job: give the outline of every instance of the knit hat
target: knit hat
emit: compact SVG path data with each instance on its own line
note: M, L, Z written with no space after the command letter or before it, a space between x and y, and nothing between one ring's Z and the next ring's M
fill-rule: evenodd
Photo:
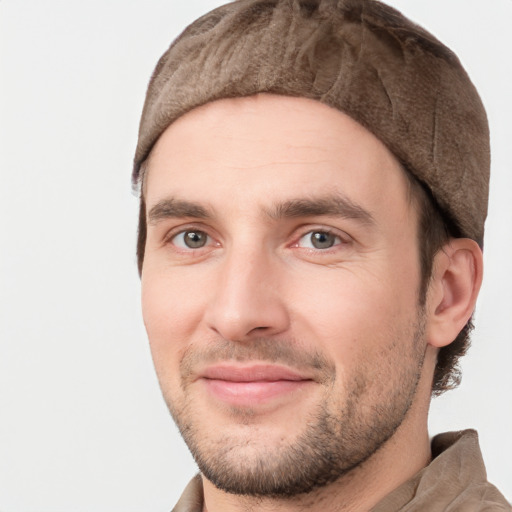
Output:
M346 113L380 139L404 166L410 172L431 191L440 208L457 227L461 235L482 243L487 208L490 159L488 124L485 111L479 96L457 57L433 36L395 10L376 0L238 0L216 9L192 23L172 44L159 61L150 81L140 124L133 174L134 183L138 184L141 163L145 160L159 137L172 122L194 108L217 99L248 96L264 92L314 99Z

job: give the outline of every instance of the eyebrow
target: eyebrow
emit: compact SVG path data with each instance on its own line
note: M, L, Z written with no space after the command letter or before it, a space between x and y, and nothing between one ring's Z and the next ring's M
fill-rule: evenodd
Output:
M342 195L338 194L334 194L317 198L306 198L292 199L279 204L274 205L271 209L266 211L267 215L272 219L305 217L318 216L328 216L339 217L358 221L364 225L375 225L375 219L369 211Z
M173 198L161 200L150 209L148 213L148 222L155 225L158 221L170 218L185 218L190 217L202 219L208 219L212 217L212 214L206 208L199 204L184 200L180 200Z
M335 194L316 198L302 198L292 199L273 205L269 208L264 209L265 214L274 221L285 218L294 218L320 216L331 216L354 220L368 226L375 225L375 220L369 211L340 194ZM214 216L210 210L199 203L173 198L168 198L160 201L151 208L148 213L148 223L155 224L161 220L172 218L187 218L210 219Z

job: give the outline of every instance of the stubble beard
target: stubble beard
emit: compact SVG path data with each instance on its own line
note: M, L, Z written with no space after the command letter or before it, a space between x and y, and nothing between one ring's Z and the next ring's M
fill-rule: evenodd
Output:
M219 341L219 348L206 354L184 356L181 367L183 399L178 403L164 392L164 397L175 421L202 474L219 489L237 495L286 499L320 488L348 475L361 466L390 439L405 419L414 401L421 375L425 353L424 334L424 313L420 312L416 323L409 328L410 350L405 355L403 344L396 342L390 344L380 356L370 356L343 381L344 392L340 393L340 384L337 380L334 366L317 353L297 355L296 348L290 349L290 342L275 340L255 340L248 345ZM208 417L195 409L193 401L187 399L186 375L195 359L208 359L247 361L254 358L294 365L300 359L301 364L313 365L323 373L324 397L309 415L302 432L292 439L284 439L276 446L270 446L261 440L255 443L251 436L251 410L232 409L233 422L247 427L247 437L213 432L208 427Z

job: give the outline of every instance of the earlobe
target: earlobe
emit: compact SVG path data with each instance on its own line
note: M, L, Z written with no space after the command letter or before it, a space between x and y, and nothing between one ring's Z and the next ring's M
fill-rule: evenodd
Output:
M439 348L446 346L452 342L466 324L473 312L482 281L483 269L482 251L475 241L465 238L457 238L449 241L435 256L432 279L430 284L427 302L428 316L427 338L430 345Z

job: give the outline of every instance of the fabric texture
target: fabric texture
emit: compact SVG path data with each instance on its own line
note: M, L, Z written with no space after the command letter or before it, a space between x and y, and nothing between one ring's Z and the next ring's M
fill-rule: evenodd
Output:
M432 441L432 462L415 476L383 499L371 512L414 512L418 511L441 512L510 512L512 508L498 490L487 481L487 476L478 441L478 435L473 429L460 432L453 432L437 435Z
M512 512L512 507L495 487L488 482L485 467L479 446L477 433L473 430L460 431L437 435L432 441L432 462L415 476L391 493L369 512ZM203 492L201 478L198 474L188 485L172 512L203 512Z
M477 92L456 56L433 36L388 6L375 0L239 0L216 9L192 23L176 40L160 59L150 81L141 119L133 172L134 184L139 182L141 165L164 130L179 117L194 108L217 99L267 93L312 98L346 113L378 137L407 169L432 192L440 207L458 228L459 236L472 238L482 245L487 206L490 159L488 125L485 111Z

